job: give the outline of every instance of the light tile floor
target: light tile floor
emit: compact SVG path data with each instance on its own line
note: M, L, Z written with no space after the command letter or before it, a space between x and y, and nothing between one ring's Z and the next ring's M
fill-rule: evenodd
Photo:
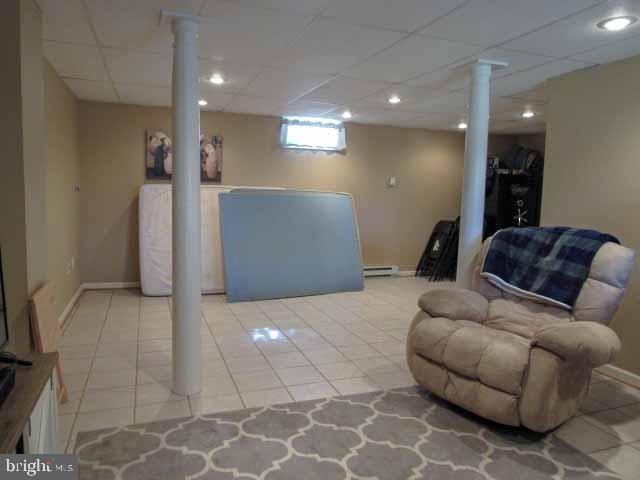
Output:
M443 287L417 278L367 279L365 291L298 298L229 304L223 294L202 297L202 327L203 377L202 393L184 398L171 392L171 334L170 299L165 297L144 297L135 289L84 291L65 327L60 349L70 401L59 407L59 450L72 451L78 431L278 403L407 386L415 383L407 369L404 355L406 332L417 309L416 300L427 288ZM640 391L595 374L590 395L583 407L584 414L572 420L556 431L561 438L622 474L632 478L640 467Z

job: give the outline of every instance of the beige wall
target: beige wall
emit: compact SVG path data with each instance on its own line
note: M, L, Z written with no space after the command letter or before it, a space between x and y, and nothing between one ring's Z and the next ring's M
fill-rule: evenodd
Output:
M44 89L42 31L42 17L40 9L33 0L20 0L21 83L22 119L22 150L24 165L27 259L27 275L29 291L31 294L47 280L47 256L48 251L47 232L47 164L43 140L46 136L46 128L44 108Z
M80 164L78 123L79 119L78 102L72 93L49 64L45 62L45 104L47 128L46 156L47 160L47 207L48 279L55 293L56 315L60 316L80 285L79 264L79 209L80 194L78 190L80 183Z
M258 185L343 191L355 195L365 264L396 264L405 270L414 270L433 226L439 219L453 219L458 215L464 145L463 134L388 127L349 124L347 128L347 151L345 155L286 150L279 147L279 119L271 117L204 112L202 116L202 132L224 135L224 157L223 184L254 186ZM144 133L146 128L171 129L170 109L90 102L80 102L81 184L81 276L83 282L106 282L135 281L139 280L137 229L137 193L144 180ZM397 175L398 188L389 189L385 187L387 176Z
M3 13L0 17L0 59L3 66L3 72L0 78L0 130L3 134L3 140L0 144L0 159L2 170L0 177L0 245L2 249L2 259L10 341L8 346L9 350L25 351L29 349L29 338L27 308L28 289L27 284L26 219L25 208L24 162L22 154L22 119L20 61L20 25L16 19L20 19L20 5L18 1L11 1L3 5Z
M61 313L79 286L79 269L67 274L65 262L71 255L78 259L79 243L79 197L72 189L79 181L78 119L77 100L53 70L43 59L42 52L40 11L32 0L13 0L6 3L6 15L0 16L0 54L5 70L0 77L0 130L5 135L0 147L2 170L0 177L0 244L2 248L5 286L10 334L9 350L23 352L31 350L27 309L27 300L30 294L45 281L51 281L56 294L57 314Z
M638 130L640 123L640 99L638 95L638 79L640 75L640 56L627 60L571 74L552 81L549 87L550 101L548 115L546 156L542 211L542 222L547 225L558 224L594 228L616 235L624 245L640 251L640 136ZM637 352L640 344L640 270L636 264L631 286L620 310L611 324L622 340L623 350L616 363L624 368L640 374L640 356Z
M30 351L30 343L27 304L28 297L46 278L47 271L46 182L46 160L43 154L45 131L43 100L42 53L42 25L40 11L33 0L6 0L3 4L3 13L0 17L0 61L4 69L0 77L0 129L4 137L0 147L1 170L0 181L0 244L2 248L4 278L10 341L7 349L20 353Z

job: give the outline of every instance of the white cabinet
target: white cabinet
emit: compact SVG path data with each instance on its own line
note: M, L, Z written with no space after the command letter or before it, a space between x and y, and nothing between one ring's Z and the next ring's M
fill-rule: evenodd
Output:
M42 392L31 415L23 436L24 453L56 453L56 447L57 413L57 400L56 396L57 388L57 381L55 373L50 378Z

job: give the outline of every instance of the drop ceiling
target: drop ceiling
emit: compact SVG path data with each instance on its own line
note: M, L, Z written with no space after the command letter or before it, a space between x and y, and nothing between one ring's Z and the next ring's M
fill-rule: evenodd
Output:
M57 0L36 0L44 14L44 48L46 57L79 99L157 106L171 105L172 34L169 25L159 22L161 9L180 11L203 17L199 37L201 96L208 101L207 110L273 115L303 115L337 117L348 108L355 122L452 130L466 115L470 64L479 57L510 62L508 67L493 73L491 131L509 133L544 131L545 81L555 76L640 54L640 21L623 32L606 32L596 28L596 22L613 15L640 15L640 1L564 0ZM214 72L221 73L227 81L218 87L205 81ZM401 96L402 102L393 106L386 101L392 93ZM532 119L523 119L520 114L527 108L537 113Z

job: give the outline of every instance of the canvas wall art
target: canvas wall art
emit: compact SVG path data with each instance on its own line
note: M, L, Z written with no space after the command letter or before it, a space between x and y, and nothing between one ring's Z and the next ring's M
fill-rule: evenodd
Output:
M156 129L146 129L146 156L145 163L147 179L156 180L171 180L173 168L173 154L171 138L162 130ZM202 133L200 137L200 158L193 161L199 161L200 166L201 182L206 183L220 183L222 179L222 167L223 137L218 135L210 135Z
M205 182L220 183L222 176L222 136L212 136L201 134L200 141L201 182Z
M172 167L172 143L170 138L166 133L161 130L153 129L147 129L146 160L146 175L148 179L171 179Z

